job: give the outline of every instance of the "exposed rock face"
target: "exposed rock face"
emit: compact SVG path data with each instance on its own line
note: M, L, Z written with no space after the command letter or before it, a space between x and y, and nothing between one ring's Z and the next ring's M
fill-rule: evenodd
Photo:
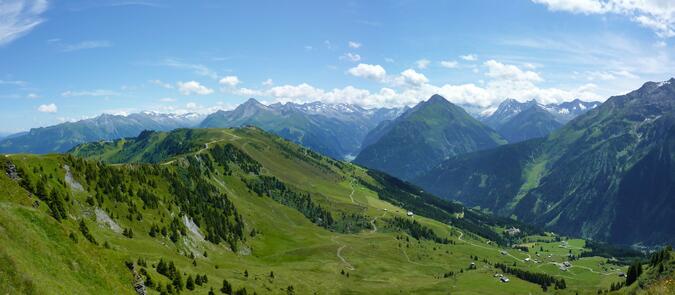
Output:
M5 171L9 178L15 181L21 180L20 179L20 177L17 171L17 169L15 165L10 161L8 161L5 168Z
M84 189L82 185L74 179L72 174L68 165L64 165L63 167L66 171L65 176L65 181L71 189L75 192L80 192L84 191Z
M130 270L134 276L134 280L133 282L134 288L137 294L142 295L146 295L147 293L146 286L144 285L144 281L143 276L140 275L136 269L135 265L132 265L130 269Z
M121 227L103 210L99 208L95 209L96 220L98 224L103 225L109 228L114 232L119 234L123 231Z

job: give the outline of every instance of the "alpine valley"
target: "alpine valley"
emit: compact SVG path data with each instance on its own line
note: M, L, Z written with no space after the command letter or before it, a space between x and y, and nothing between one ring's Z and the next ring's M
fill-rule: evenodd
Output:
M438 94L410 109L365 109L343 105L304 104L264 105L252 99L232 111L213 113L196 129L179 128L169 132L145 130L135 137L96 141L75 146L68 153L44 155L16 154L2 156L0 177L1 285L3 293L168 293L206 291L303 294L314 293L486 293L523 294L551 290L563 294L602 290L637 292L670 288L662 280L672 275L675 265L669 248L649 256L639 251L604 243L658 245L673 242L673 185L675 80L658 83L651 82L626 95L613 97L563 125L548 107L531 102L514 111L514 101L505 101L491 117L476 119ZM326 126L324 136L337 136L329 122L363 130L363 147L355 162L368 168L322 155L306 141L307 148L295 144L306 136L284 138L298 131L305 135ZM636 259L652 259L637 284L622 277L638 266L628 264ZM93 122L117 122L138 116L107 116L58 126L62 128ZM503 131L505 126L518 126L501 135L481 120ZM340 153L354 152L360 145L355 141ZM506 143L510 133L519 135L515 143ZM384 173L411 180L426 190ZM501 289L500 281L509 281L509 289ZM213 126L245 126L234 128L206 128ZM166 124L156 129L180 127ZM265 126L282 137L261 129Z
M353 294L554 295L675 295L675 77L675 0L369 1L322 1L0 0L0 294L257 295Z

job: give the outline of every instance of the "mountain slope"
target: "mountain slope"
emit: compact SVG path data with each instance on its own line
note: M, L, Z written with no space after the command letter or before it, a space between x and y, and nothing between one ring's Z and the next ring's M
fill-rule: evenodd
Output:
M583 240L568 239L574 249L559 248L561 237L541 232L515 221L495 218L437 198L391 176L325 157L256 128L182 130L170 132L145 132L142 137L78 146L72 153L88 151L94 160L87 160L69 155L11 155L0 157L0 245L0 292L13 294L18 293L137 294L145 289L148 294L166 293L201 294L222 288L224 279L239 293L278 294L335 294L448 293L497 293L511 294L538 293L544 288L562 285L557 293L570 294L609 287L622 267L610 272L583 268L573 269L581 276L565 285L560 276L567 275L554 266L539 268L525 259L531 255L500 246L536 238L537 246L553 256L544 259L546 264L561 263L570 252L576 256L587 250ZM506 290L494 275L496 265L509 265L518 264L513 270L533 275L512 277ZM538 236L513 237L502 233L509 226ZM594 267L606 258L583 257L574 263ZM185 148L181 151L165 149L177 142Z
M0 142L0 153L47 153L64 152L81 143L103 140L110 140L119 138L137 136L142 130L151 130L166 131L184 127L193 127L197 125L202 117L196 114L175 115L146 112L132 114L125 116L104 114L95 118L73 122L69 122L47 127L35 128L26 133L8 137Z
M337 159L341 159L352 156L358 152L361 147L361 142L369 130L373 128L381 121L396 117L400 112L396 109L380 109L366 110L355 105L339 104L333 105L317 102L299 105L293 103L265 105L254 99L250 99L231 111L220 111L208 116L199 127L209 128L238 127L248 125L252 125L277 134L285 138Z
M371 134L366 137L371 144L365 147L354 161L361 165L386 172L403 179L410 179L426 171L451 156L468 152L490 148L506 142L498 134L474 119L459 107L449 102L439 95L434 95L430 99L419 104L388 124L379 126Z
M526 109L521 111L499 126L496 131L510 143L514 143L533 138L544 137L563 125L556 120L555 117L538 105L534 104Z
M0 288L29 289L39 293L99 293L132 294L134 273L144 280L148 289L165 291L182 287L186 293L186 276L208 275L208 282L195 288L203 294L210 288L219 289L224 278L236 287L264 293L285 293L289 288L298 293L328 292L389 293L397 291L442 290L458 282L437 280L434 275L449 264L432 262L440 257L460 267L469 263L468 246L455 246L458 228L451 229L446 223L451 221L459 226L483 226L488 233L485 217L466 211L468 221L462 221L462 206L421 194L418 188L378 174L372 174L357 166L324 157L255 128L178 130L170 133L146 132L140 139L126 139L126 144L98 143L77 147L74 151L105 149L103 161L124 160L125 165L110 165L63 155L15 155L1 158L0 215L1 240L0 256L3 261L0 271L18 274L10 283L0 282ZM178 153L166 153L161 147L176 140L191 148ZM156 268L160 260L174 265L182 276L178 278ZM537 291L538 285L514 280L515 292ZM415 215L413 223L399 205L431 218ZM460 229L468 241L479 241L479 237L465 229ZM405 262L406 257L431 266L425 267ZM461 287L467 289L472 279L468 277ZM413 243L400 241L402 237L420 241ZM401 243L407 244L405 256L399 247ZM370 280L387 280L386 284L374 283ZM494 226L518 225L506 222ZM125 260L134 268L126 269ZM340 275L342 270L353 275ZM479 275L490 280L492 275ZM497 261L507 260L496 255Z
M675 147L673 143L675 128L675 79L660 83L648 82L639 89L625 95L612 97L600 106L578 117L550 135L539 144L536 140L502 147L483 153L452 158L414 181L430 191L447 198L460 200L471 206L477 205L505 215L515 215L521 220L548 227L561 232L619 243L629 244L642 242L652 244L671 242L675 234L675 203L672 198L675 194ZM494 169L491 164L506 161L514 163L509 169ZM482 179L478 181L465 182L466 179Z

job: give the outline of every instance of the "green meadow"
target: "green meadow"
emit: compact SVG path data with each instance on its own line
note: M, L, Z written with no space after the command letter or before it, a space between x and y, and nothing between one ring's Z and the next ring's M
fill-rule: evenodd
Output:
M541 286L509 274L507 284L494 275L504 273L494 266L498 263L537 274L546 274L566 281L565 290L548 286L547 294L593 294L625 279L619 276L628 267L610 263L607 258L587 257L570 260L586 250L584 240L561 237L553 233L523 236L517 242L520 249L502 245L447 222L418 215L407 216L412 205L384 201L373 188L385 185L372 178L364 168L312 154L307 150L254 128L238 129L206 129L191 135L187 150L176 152L161 149L167 134L159 133L143 142L115 142L81 146L72 151L74 155L92 159L85 161L65 155L7 155L0 159L4 168L15 164L22 180L13 180L4 172L0 176L0 294L134 294L135 273L146 283L148 275L156 287L145 286L148 294L168 293L171 280L154 268L160 260L173 262L181 277L183 294L206 294L212 289L218 295L225 279L237 290L245 289L248 294L537 294L544 292ZM203 179L231 202L243 221L244 236L233 245L206 241L208 222L201 217L195 219L196 227L190 228L190 218L175 200L172 185L160 176L183 171L211 156L210 150L228 143L260 164L260 175L273 176L293 190L311 196L311 202L331 213L337 225L332 228L320 225L298 209L254 192L246 182L259 177L243 171L241 165L215 166L201 171ZM87 172L64 166L78 161L92 164L82 169L111 169L124 173L124 187L131 192L126 201L117 201L98 190L102 178L92 179ZM36 183L43 178L48 189L62 193L67 215L56 220L47 199L34 193L26 183ZM392 225L395 217L414 221L437 236L448 240L446 244L413 237L410 232ZM172 220L181 220L186 229L176 239L160 234L152 237L149 233L154 225L168 226ZM148 190L160 200L154 209L137 196L140 190ZM186 286L187 277L208 277L191 291ZM145 166L162 173L143 175L127 172ZM81 230L82 220L97 244L88 241ZM349 218L367 220L354 227ZM132 237L123 234L120 229L133 231ZM495 226L493 230L501 235L503 227ZM561 265L567 261L572 265L562 270ZM133 262L133 272L124 262ZM74 181L66 180L70 170ZM352 230L342 230L345 223Z

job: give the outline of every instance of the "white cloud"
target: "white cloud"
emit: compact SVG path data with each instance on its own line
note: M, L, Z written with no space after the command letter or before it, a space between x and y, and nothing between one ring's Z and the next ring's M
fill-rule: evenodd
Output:
M361 47L362 45L361 43L353 41L349 41L348 44L349 47L355 49L357 49Z
M416 65L418 69L426 69L430 63L431 62L427 59L423 59L425 58L416 61Z
M440 63L442 67L450 69L456 68L458 67L458 63L457 61L449 60L447 61L441 61Z
M235 87L241 82L237 76L226 76L219 80L219 84L224 85L231 87Z
M277 98L287 99L290 100L302 98L315 97L317 98L323 95L323 90L314 87L306 83L303 83L298 85L286 85L273 87L266 92L266 94Z
M57 106L53 103L49 103L51 104L44 104L40 105L37 109L39 112L50 113L56 113L58 110Z
M68 90L61 93L61 96L66 97L75 97L88 96L92 97L111 96L116 96L120 95L120 94L114 91L102 89L98 89L94 90Z
M530 71L524 71L514 65L509 65L498 62L494 60L487 60L484 64L488 69L487 76L498 79L507 80L537 82L544 81L536 72Z
M190 113L205 115L213 113L219 110L229 110L234 109L236 105L224 103L225 102L218 102L214 105L208 106L204 106L194 102L187 102L184 106L160 105L155 107L151 112L162 113L167 113L180 115L184 115Z
M388 57L384 59L385 61L385 62L389 63L393 63L396 61L392 58L388 58Z
M273 85L274 83L272 79L270 78L268 78L268 79L262 82L263 87L264 86L268 86L268 87Z
M26 97L32 99L39 98L40 96L38 94L34 93L28 93Z
M361 60L361 55L349 52L340 57L340 59L345 60L347 60L353 62L357 62Z
M465 55L460 55L460 58L466 61L476 61L478 59L476 55L474 54L469 54Z
M515 65L507 64L493 60L488 60L483 64L488 70L484 73L487 78L478 85L472 83L435 85L429 83L427 77L413 69L408 69L393 77L387 76L383 68L377 65L365 65L349 69L354 76L372 79L390 84L392 88L383 87L376 91L349 86L327 90L305 83L294 85L281 85L265 90L261 90L242 88L229 90L235 95L260 97L266 102L287 102L304 103L318 100L328 103L347 103L356 104L366 107L398 107L415 104L430 97L434 94L440 94L450 101L463 106L476 109L483 109L496 106L506 97L515 98L521 101L535 99L543 103L568 101L574 98L579 98L587 100L599 100L604 97L597 94L598 86L591 83L565 89L557 88L543 88L536 85L544 79L537 72L524 70Z
M397 79L397 84L418 87L425 84L429 81L425 75L419 73L412 69L405 69L400 75Z
M630 20L640 25L652 30L660 37L664 38L675 37L675 1L667 0L564 0L531 0L535 3L546 5L550 11L565 11L573 13L586 14L605 14L610 13L624 15L630 18Z
M45 0L8 0L0 2L0 46L6 45L29 32L44 21L42 14L48 9L48 2Z
M357 66L352 68L348 70L348 73L356 77L364 78L379 81L383 81L386 77L386 72L384 68L379 65L363 64L358 64Z
M186 95L196 94L199 95L207 95L213 93L213 90L206 87L200 84L199 82L195 81L190 81L186 82L177 82L177 87L181 94Z
M175 98L167 97L163 97L165 98L160 98L159 101L164 102L176 102L176 99Z

